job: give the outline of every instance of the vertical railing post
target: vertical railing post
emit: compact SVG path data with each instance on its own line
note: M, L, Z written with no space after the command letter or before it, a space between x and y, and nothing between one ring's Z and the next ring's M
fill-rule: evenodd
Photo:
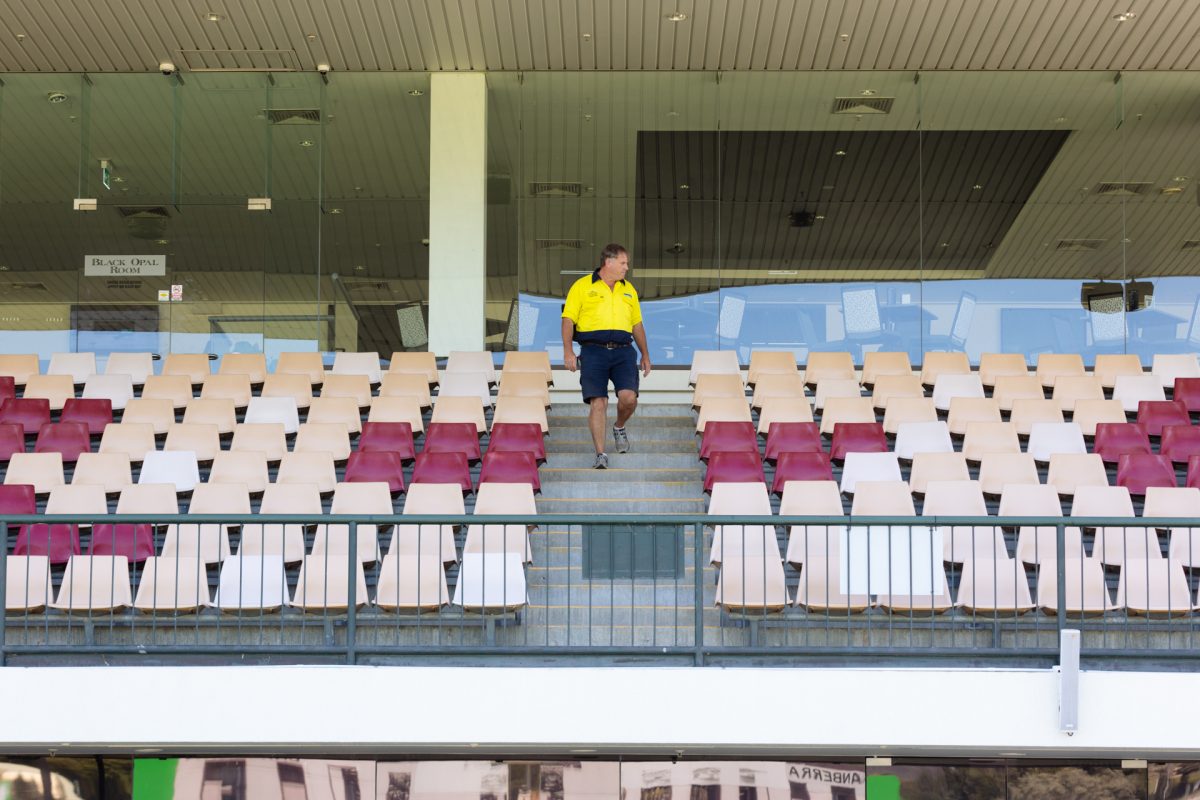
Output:
M6 598L7 557L8 541L8 522L0 519L0 599ZM0 606L0 668L6 665L6 620L7 612L5 606Z
M347 623L346 658L348 664L352 665L356 663L356 610L357 600L356 596L357 572L359 561L357 551L357 520L352 520L349 526L347 604Z
M693 522L693 553L694 587L694 655L695 666L703 666L705 658L704 649L704 579L702 561L704 530L704 522Z
M1056 527L1056 561L1055 568L1057 573L1056 577L1057 583L1056 587L1057 595L1056 601L1057 605L1056 621L1057 631L1061 640L1061 633L1066 627L1066 595L1065 576L1066 572L1065 555L1065 527L1060 522Z

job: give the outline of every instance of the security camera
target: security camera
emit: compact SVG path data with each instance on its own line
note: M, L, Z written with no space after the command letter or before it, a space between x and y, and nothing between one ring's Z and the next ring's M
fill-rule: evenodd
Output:
M174 74L176 71L176 67L172 62L164 61L159 64L159 69L162 74L168 76Z
M317 71L322 75L328 74L331 70L330 64L325 63L321 63L316 66Z

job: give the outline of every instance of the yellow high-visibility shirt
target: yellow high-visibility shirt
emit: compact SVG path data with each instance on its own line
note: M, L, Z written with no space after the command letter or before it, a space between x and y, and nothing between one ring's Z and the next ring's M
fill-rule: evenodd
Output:
M581 342L604 343L608 342L627 343L631 341L633 327L642 321L638 295L632 284L626 280L617 281L612 289L600 278L597 270L578 279L569 290L561 316L571 320L575 326L575 340Z

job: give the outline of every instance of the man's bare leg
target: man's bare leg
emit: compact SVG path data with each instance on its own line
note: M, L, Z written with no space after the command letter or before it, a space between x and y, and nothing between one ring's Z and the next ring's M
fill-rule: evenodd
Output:
M608 401L608 397L597 397L590 400L589 427L597 454L605 452L606 426Z
M619 428L623 428L634 412L638 404L637 393L631 390L622 390L617 393L618 404L615 426Z

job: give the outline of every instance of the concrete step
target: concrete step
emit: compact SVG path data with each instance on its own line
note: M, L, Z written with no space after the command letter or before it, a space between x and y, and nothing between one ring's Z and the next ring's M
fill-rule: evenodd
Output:
M631 447L633 452L652 453L677 453L698 454L698 443L692 437L671 439L665 438L657 438L657 432L654 439L631 438ZM554 453L576 453L593 451L592 438L581 431L579 436L572 438L551 438L546 441L546 450L548 455Z
M693 416L692 406L685 404L656 404L642 403L636 409L634 419L651 417L676 416L682 417ZM581 403L566 403L556 402L547 413L552 416L586 418L590 411L589 407ZM610 401L608 417L615 420L615 403Z
M610 469L644 469L648 468L697 469L701 467L697 451L685 452L646 452L632 451L628 453L616 453L608 452ZM563 452L547 453L547 462L543 469L581 468L590 470L595 458L594 450L589 444L586 449L575 452ZM546 480L543 473L542 481ZM635 481L639 477L634 475Z
M704 500L672 499L667 498L631 500L627 498L596 498L588 499L542 497L538 501L540 512L550 514L642 514L704 514Z
M662 416L649 419L641 419L628 423L627 427L631 435L636 431L648 432L668 430L677 431L686 430L695 435L695 419L690 417L670 416ZM551 416L547 418L551 436L556 432L571 431L588 431L588 421L586 417L559 417ZM606 422L606 430L611 430L613 423L611 419Z
M541 498L552 498L641 499L700 499L703 492L701 482L697 480L675 481L631 481L627 479L623 481L541 481Z
M606 470L598 470L587 467L547 467L542 468L540 472L540 481L567 482L622 483L631 482L674 483L703 481L703 471L698 468L645 467L636 469L626 468L610 468Z

